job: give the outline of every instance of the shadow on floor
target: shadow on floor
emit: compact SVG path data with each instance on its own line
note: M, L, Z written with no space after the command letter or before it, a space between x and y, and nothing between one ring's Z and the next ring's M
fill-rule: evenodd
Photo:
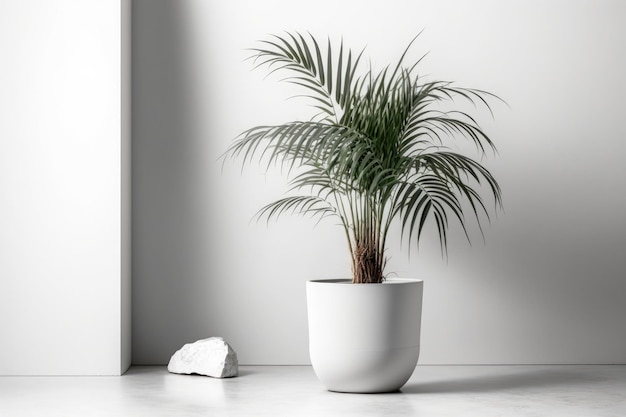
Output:
M593 377L588 374L574 370L530 370L522 368L502 374L501 372L468 377L461 375L457 378L452 377L442 380L407 383L400 391L405 394L412 393L475 393L499 391L556 386L564 386L589 383L602 380L602 377Z
M133 375L140 375L155 374L155 370L161 374L165 375L170 374L166 366L162 365L133 365L124 375L130 376ZM248 376L249 375L256 374L257 372L247 369L239 369L238 377ZM196 374L192 374L187 376L195 377L206 378L206 376ZM227 379L232 379L230 378L224 378Z

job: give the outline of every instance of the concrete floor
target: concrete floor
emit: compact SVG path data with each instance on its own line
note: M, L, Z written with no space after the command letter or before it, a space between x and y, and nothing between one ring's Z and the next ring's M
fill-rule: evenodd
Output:
M364 395L332 393L324 390L309 366L241 366L240 377L222 380L205 377L168 374L166 367L133 367L123 377L0 377L0 417L41 416L151 416L295 416L424 416L428 417L451 416L470 417L511 416L626 417L626 366L588 366L418 366L408 384L399 393Z

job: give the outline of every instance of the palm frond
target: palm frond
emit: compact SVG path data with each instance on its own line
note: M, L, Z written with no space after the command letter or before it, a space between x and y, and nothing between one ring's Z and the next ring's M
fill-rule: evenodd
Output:
M340 116L338 110L343 109L350 101L355 74L364 51L357 54L355 60L351 50L344 52L343 40L341 41L338 54L334 55L332 45L329 38L326 53L326 59L316 39L311 34L307 40L301 33L292 34L289 33L285 36L274 35L271 40L260 41L265 47L252 49L253 54L250 58L255 64L255 68L265 66L270 69L270 74L277 72L285 72L289 74L283 80L304 88L307 93L302 96L317 102L324 115L335 117L336 122ZM336 68L333 63L334 56L337 61Z
M313 218L318 217L320 220L328 216L333 216L337 215L336 210L323 199L315 196L291 196L280 199L261 208L257 213L257 218L266 218L268 222L270 219L279 217L285 214L290 214L307 215Z

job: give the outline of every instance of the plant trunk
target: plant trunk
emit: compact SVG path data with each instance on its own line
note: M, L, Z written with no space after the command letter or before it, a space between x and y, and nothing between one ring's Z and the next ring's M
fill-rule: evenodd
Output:
M362 245L356 245L354 250L352 262L353 276L352 283L380 283L384 280L383 273L383 266L381 263L381 258L377 248L375 245Z

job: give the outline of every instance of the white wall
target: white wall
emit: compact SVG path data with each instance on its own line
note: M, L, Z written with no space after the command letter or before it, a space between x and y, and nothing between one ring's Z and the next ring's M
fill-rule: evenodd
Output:
M282 180L250 166L241 176L238 165L227 165L222 173L216 160L236 135L247 127L308 116L301 102L283 100L291 91L261 73L252 72L245 49L267 34L290 30L310 31L319 36L342 37L357 50L364 46L376 66L396 57L415 34L425 28L414 50L415 56L431 51L421 67L424 74L497 93L511 106L495 105L495 121L478 112L482 125L498 142L500 157L486 161L503 186L506 209L486 231L487 245L477 239L471 248L458 238L451 243L449 261L443 262L434 241L428 241L408 260L400 247L392 247L391 272L425 279L421 364L560 363L626 363L626 278L626 193L624 98L626 94L626 4L618 0L406 1L321 0L307 3L284 0L177 1L135 0L134 5L134 201L133 364L163 364L183 343L214 335L225 336L238 352L241 364L299 364L308 362L304 284L307 279L349 275L348 255L340 231L331 224L314 227L306 221L286 218L269 226L249 222L258 207L282 195Z
M121 263L120 270L121 276L120 301L121 327L120 331L121 343L121 362L120 373L124 373L131 366L132 354L132 227L131 221L132 213L132 181L131 177L132 167L132 103L131 90L132 72L132 33L131 29L132 17L132 0L120 0L120 30L121 34L120 47L120 74L121 78L120 83L120 155L121 173L120 184L121 204L120 208L121 214L120 226L121 230Z
M97 374L112 375L123 373L130 364L130 316L129 295L123 300L123 289L130 286L130 228L126 227L130 201L121 195L129 190L129 160L121 154L129 145L128 117L122 118L122 103L128 96L122 97L122 8L131 5L126 0L22 0L0 2L0 197L0 375Z

